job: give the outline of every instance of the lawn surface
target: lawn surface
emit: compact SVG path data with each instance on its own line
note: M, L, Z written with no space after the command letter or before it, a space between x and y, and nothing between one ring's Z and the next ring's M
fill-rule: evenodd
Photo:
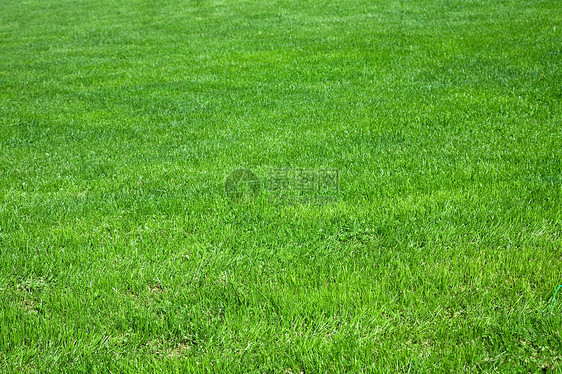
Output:
M309 0L116 0L0 0L0 372L146 372L163 371L309 373L340 372L551 372L562 368L562 295L549 303L562 281L562 3L558 0L323 1ZM322 202L281 198L263 188L254 196L233 202L224 190L226 175L239 168L252 169L260 178L278 170L340 171L337 198Z

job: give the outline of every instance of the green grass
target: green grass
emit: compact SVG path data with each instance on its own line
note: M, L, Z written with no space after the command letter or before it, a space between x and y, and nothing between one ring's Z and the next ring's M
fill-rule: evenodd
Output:
M0 372L112 372L165 371L309 373L340 372L548 372L562 368L562 298L548 305L562 278L562 5L559 0L322 1L194 0L131 1L1 0L0 17ZM264 193L251 202L233 203L223 193L224 178L241 166L262 173L280 168L339 169L340 189L337 201L322 204L282 203Z

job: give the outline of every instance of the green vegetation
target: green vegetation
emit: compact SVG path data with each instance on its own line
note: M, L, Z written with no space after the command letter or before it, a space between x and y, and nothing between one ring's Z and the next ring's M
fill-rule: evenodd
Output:
M400 1L116 0L2 0L0 11L0 372L110 372L166 371L308 373L341 372L548 372L562 368L562 298L548 304L562 280L562 3L558 0L424 0ZM292 168L340 170L339 199L321 204L281 202L264 192L251 201L233 202L224 194L224 177L237 168L249 168L261 176L269 170Z

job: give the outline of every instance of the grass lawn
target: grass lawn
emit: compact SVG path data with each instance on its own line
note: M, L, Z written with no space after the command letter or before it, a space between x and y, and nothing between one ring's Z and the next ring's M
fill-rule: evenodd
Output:
M0 372L237 372L241 373L472 372L549 372L562 370L562 292L551 302L562 276L562 3L558 0L350 0L340 1L306 0L0 0ZM335 198L321 202L297 199L305 190L283 199L266 186L238 201L225 191L227 175L240 168L252 170L261 182L277 172L337 170L338 182Z

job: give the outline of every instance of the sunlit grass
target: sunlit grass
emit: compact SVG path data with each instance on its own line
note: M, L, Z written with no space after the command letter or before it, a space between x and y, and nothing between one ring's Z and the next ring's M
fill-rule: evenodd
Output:
M561 281L562 239L561 183L562 179L561 31L562 9L559 1L319 1L16 1L6 0L0 9L0 372L104 372L173 371L309 373L334 372L542 372L561 368L562 300L548 304ZM251 169L261 178L276 170L339 170L337 198L323 203L280 199L265 189L250 200L233 201L225 193L225 177L238 168Z

